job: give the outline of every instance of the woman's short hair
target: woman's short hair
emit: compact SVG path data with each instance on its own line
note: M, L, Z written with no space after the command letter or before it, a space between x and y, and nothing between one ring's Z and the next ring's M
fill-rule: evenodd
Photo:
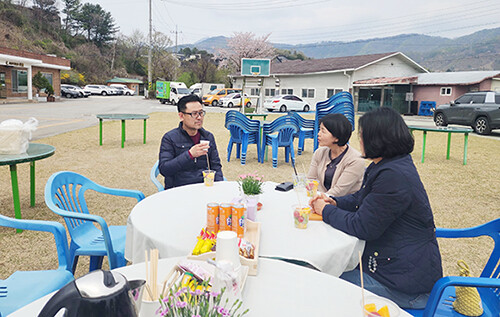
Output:
M359 120L359 126L365 154L365 158L388 158L411 153L414 147L414 140L406 124L400 114L391 108L385 107L381 107L367 113L362 116Z
M338 139L337 146L343 146L348 143L352 133L352 126L346 117L342 114L329 114L321 118L319 122L324 125L324 126L332 135Z

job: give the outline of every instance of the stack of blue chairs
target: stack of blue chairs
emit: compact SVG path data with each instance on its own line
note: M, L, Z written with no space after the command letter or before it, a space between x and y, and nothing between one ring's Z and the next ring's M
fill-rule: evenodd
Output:
M339 113L344 114L351 124L354 132L355 126L355 117L353 101L352 95L348 92L344 91L336 94L325 101L316 104L316 112L313 138L314 136L314 150L318 149L318 141L317 136L319 129L319 120L323 117L329 114L335 113Z
M298 119L292 116L288 115L287 116L283 116L276 119L270 123L264 123L262 137L262 147L260 153L260 162L263 163L267 144L272 146L273 169L277 167L278 147L285 147L285 161L289 162L290 155L294 165L295 163L295 158L293 146L294 137L300 130Z
M299 155L301 155L304 150L305 144L305 140L306 138L310 139L314 139L314 128L315 120L312 120L306 119L299 115L298 113L294 112L288 112L288 115L292 116L296 118L299 124L300 132L294 136L299 138L297 153Z
M244 114L234 110L231 110L226 113L225 126L230 132L230 138L227 151L228 155L227 160L229 163L232 151L233 144L236 144L236 158L239 158L242 165L246 164L247 149L249 144L257 144L257 154L259 162L260 160L260 144L261 132L260 127L261 121L248 119Z

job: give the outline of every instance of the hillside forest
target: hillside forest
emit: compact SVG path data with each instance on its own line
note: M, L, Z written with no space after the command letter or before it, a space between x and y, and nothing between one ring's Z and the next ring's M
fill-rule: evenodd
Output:
M71 60L71 71L63 71L61 75L63 83L82 85L93 83L103 83L113 77L124 77L146 79L148 71L148 36L138 31L129 36L122 35L110 12L105 11L99 4L83 3L78 0L62 0L63 8L60 13L56 6L56 0L34 0L29 6L27 0L16 1L0 0L0 46L44 54L51 54ZM175 58L171 49L173 41L161 31L154 31L152 35L152 75L153 81L157 79L178 80L191 84L197 82L224 82L228 80L227 74L231 71L231 67L217 67L218 63L213 54L194 48L183 48L180 53L185 56L197 55L196 59Z

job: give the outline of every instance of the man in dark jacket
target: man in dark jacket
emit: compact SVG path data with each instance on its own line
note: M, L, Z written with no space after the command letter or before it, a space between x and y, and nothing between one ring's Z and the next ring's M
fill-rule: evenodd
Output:
M189 95L180 99L177 105L180 122L178 127L166 133L162 139L159 156L159 171L165 178L165 189L196 183L203 183L203 171L208 169L215 170L215 181L223 181L223 175L220 161L215 141L213 134L202 128L205 112L203 109L202 102L197 95Z

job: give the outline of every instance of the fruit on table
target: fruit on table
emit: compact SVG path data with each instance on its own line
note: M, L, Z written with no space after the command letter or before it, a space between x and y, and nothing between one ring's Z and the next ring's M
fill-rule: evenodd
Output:
M390 315L389 310L387 305L382 306L379 310L377 310L376 305L372 303L371 303L363 305L366 312L365 315L369 316L370 317L374 317L378 316L383 317L390 317Z

